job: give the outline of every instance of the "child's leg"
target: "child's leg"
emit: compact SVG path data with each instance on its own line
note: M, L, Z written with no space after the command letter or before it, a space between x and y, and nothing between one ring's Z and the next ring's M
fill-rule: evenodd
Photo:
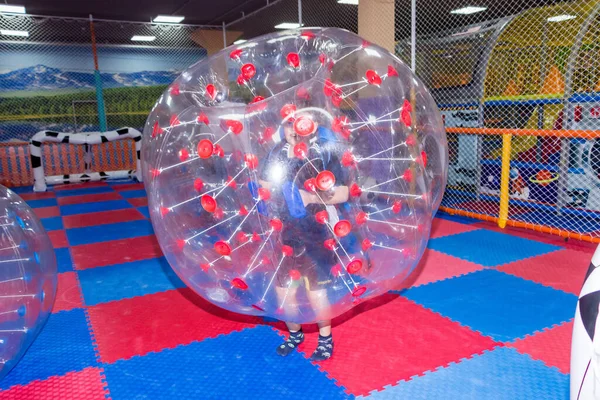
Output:
M317 347L311 357L311 360L316 361L322 361L330 358L333 353L333 342L331 326L331 320L322 320L317 323L319 328L319 338ZM329 308L329 302L328 302L326 290L322 289L321 290L309 291L309 297L313 309L319 314L325 315L328 314Z
M282 356L287 356L300 344L304 341L304 335L301 329L301 325L293 322L286 322L286 325L290 333L288 338L284 343L277 347L276 352ZM293 315L297 312L296 295L297 290L288 288L276 287L277 296L281 305L284 300L289 302L290 306L284 305L284 311L288 316Z

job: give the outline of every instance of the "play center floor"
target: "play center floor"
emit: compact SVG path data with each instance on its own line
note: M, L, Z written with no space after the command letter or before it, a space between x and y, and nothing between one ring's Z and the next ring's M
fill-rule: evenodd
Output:
M142 184L127 182L56 186L45 193L33 193L30 188L16 190L37 212L55 245L59 271L57 300L46 326L19 364L0 384L0 399L122 400L149 399L339 399L355 398L386 399L568 399L571 331L578 294L595 246L521 230L502 230L489 223L440 213L434 221L428 249L408 288L366 302L334 321L335 350L333 358L317 366L307 359L316 345L317 332L311 327L301 351L283 359L274 352L284 336L280 322L228 313L199 298L182 284L169 268L154 237Z

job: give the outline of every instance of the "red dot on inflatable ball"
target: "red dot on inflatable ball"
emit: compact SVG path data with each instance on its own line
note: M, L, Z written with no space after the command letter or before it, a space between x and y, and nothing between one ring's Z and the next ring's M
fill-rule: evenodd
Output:
M334 174L330 171L326 170L319 173L316 178L316 185L319 190L324 191L330 190L335 184L336 180Z
M316 123L312 119L305 116L302 116L294 120L294 131L300 136L304 137L313 134L316 130Z
M211 141L207 139L202 139L198 144L197 148L197 152L199 157L205 159L211 157L213 153L214 148L212 143Z
M363 264L361 260L360 260L357 259L352 261L348 264L346 270L347 268L348 273L352 274L356 274L358 272L362 269Z
M201 198L201 206L208 212L213 213L215 210L217 206L216 200L211 196L209 195L203 195Z
M344 237L348 235L351 232L352 226L350 222L346 220L341 220L336 223L334 227L334 233L339 237Z
M248 288L248 286L246 282L240 278L235 278L231 281L231 285L236 288L242 290L247 290Z
M273 218L270 222L270 226L271 226L273 230L277 231L281 231L283 227L283 225L282 221L277 218Z
M305 159L308 153L308 147L305 142L300 142L295 145L293 150L294 154L297 158L302 160Z
M216 252L224 256L227 256L231 254L232 250L230 246L227 242L223 241L217 241L214 246Z
M251 63L247 63L242 66L241 71L242 76L246 79L249 80L255 76L256 74L256 70L255 66Z

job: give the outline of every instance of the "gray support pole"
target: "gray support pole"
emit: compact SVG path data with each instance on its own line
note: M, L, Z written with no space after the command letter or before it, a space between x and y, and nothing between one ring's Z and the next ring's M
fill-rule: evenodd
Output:
M301 28L303 24L302 19L302 0L298 0L298 19L299 27Z
M224 21L222 22L223 38L223 43L225 49L227 47L226 30L226 25Z
M414 74L416 70L416 0L411 0L411 68Z

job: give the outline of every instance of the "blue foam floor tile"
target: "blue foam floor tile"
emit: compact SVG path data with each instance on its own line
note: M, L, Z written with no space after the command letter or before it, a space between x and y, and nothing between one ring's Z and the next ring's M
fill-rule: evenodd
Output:
M165 258L162 257L109 266L94 268L78 271L79 278L85 304L90 306L106 302L139 296L185 287L184 283L175 275Z
M21 187L10 187L9 189L15 193L19 194L28 193L33 193L33 186L25 186Z
M69 247L54 249L56 257L58 273L73 271L73 264L72 259Z
M111 200L107 201L84 203L72 204L60 206L60 211L62 216L65 216L90 213L116 210L128 208L132 208L131 204L125 200Z
M150 209L146 206L142 206L144 207L138 207L138 209L146 218L150 219L149 210Z
M151 222L148 220L138 220L134 221L79 228L67 229L66 234L71 246L109 241L150 235L154 234Z
M54 217L44 218L40 219L41 222L43 226L46 231L60 230L63 229L62 217L58 216L59 217Z
M71 189L59 190L56 191L56 197L62 197L80 195L97 194L111 192L114 190L108 185L106 186L97 186L86 188Z
M452 399L539 400L569 399L569 376L561 373L558 369L545 366L541 361L531 359L528 355L524 355L511 348L498 348L493 351L482 354L456 364L427 373L423 376L413 377L411 381L401 382L395 386L389 387L381 392L374 392L366 398L374 400L392 400L409 399L413 400Z
M55 314L51 314L46 324L37 338L21 360L14 368L0 383L0 388L4 389L19 384L26 384L34 380L42 380L55 375L63 375L68 372L79 371L90 366L96 366L97 362L84 311L80 308L68 311L63 311Z
M499 341L510 341L571 319L577 302L577 296L495 270L487 269L455 278L410 288L402 293L405 297L461 324Z
M125 184L140 183L136 180L134 179L124 178L126 179L110 180L106 181L109 186L115 186Z
M142 189L138 190L129 190L121 191L120 193L122 197L127 198L141 198L146 197L146 191Z
M49 199L30 200L25 202L32 208L38 208L56 206L57 202L56 198L47 198Z
M521 260L527 258L541 255L562 249L562 247L547 244L506 234L496 232L484 229L478 229L472 231L430 239L428 244L428 248L468 261L488 267L494 267Z
M258 326L229 334L179 347L104 365L105 374L112 400L149 399L157 400L168 399L262 399L266 400L285 399L324 399L331 400L352 398L306 359L296 352L285 358L277 355L274 350L282 340L273 329L265 326Z
M475 219L457 215L452 215L441 211L437 213L435 217L447 220L465 224L471 224L476 223L482 221Z

